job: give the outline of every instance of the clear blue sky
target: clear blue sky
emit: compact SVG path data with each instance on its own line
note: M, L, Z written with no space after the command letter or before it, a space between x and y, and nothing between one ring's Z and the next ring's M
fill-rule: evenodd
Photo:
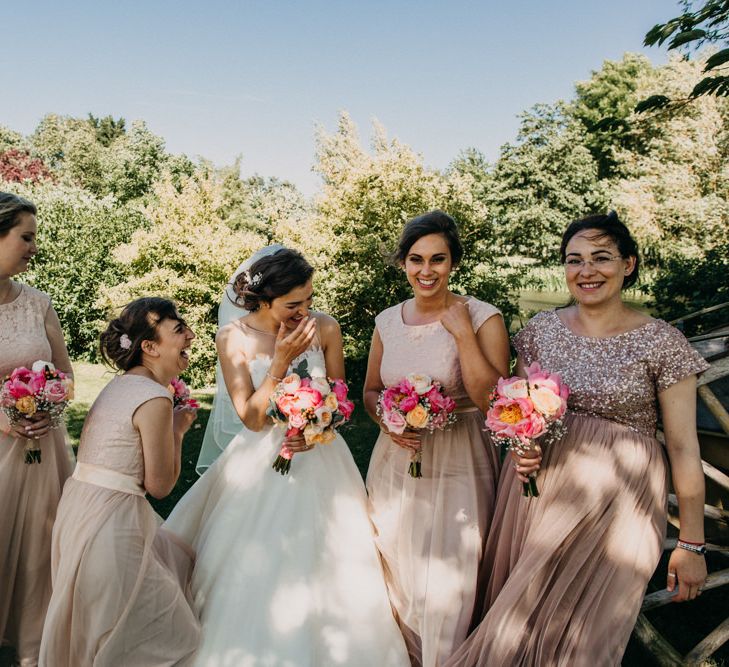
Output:
M3 34L0 44L3 83L0 124L28 134L46 112L82 116L93 114L146 120L151 130L165 138L169 151L205 157L222 166L242 154L244 175L256 172L291 180L309 195L317 189L319 179L312 172L315 122L334 130L339 110L348 110L368 142L373 118L424 156L428 165L443 167L462 149L473 145L493 160L502 144L513 139L518 125L517 114L536 103L571 97L574 82L585 79L607 59L619 59L625 51L644 52L656 63L667 60L664 51L643 49L642 39L649 27L678 13L678 3L670 0L539 0L361 1L198 1L180 0L41 2L3 2Z

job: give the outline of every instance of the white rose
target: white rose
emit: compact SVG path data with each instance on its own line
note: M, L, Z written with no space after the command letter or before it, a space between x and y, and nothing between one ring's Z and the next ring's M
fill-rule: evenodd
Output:
M312 377L310 385L312 389L317 391L324 397L328 395L331 391L329 383L324 377Z
M301 384L301 379L298 374L292 373L283 379L282 384L285 393L289 394L293 394L300 388Z
M432 379L430 376L419 374L409 374L406 379L413 385L416 392L420 395L426 394L432 387Z
M540 388L536 389L532 389L529 395L533 403L535 408L539 413L548 418L556 414L560 411L562 404L562 399L549 389Z
M317 420L316 424L324 428L330 425L332 421L332 411L328 408L326 406L322 406L315 410L315 415Z
M46 366L52 371L56 370L54 364L48 361L39 360L33 363L31 371L36 372L42 372Z
M500 387L500 393L505 397L510 399L527 398L529 394L527 380L524 379L505 384Z

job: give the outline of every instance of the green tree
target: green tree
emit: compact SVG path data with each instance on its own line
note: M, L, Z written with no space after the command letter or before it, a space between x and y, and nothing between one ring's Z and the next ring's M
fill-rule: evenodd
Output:
M32 200L38 206L38 242L39 250L26 277L29 282L50 295L66 335L66 343L73 358L96 359L99 322L106 312L98 306L97 301L103 289L118 282L123 274L119 265L114 259L113 252L117 245L129 241L135 230L144 226L147 222L138 210L118 205L112 198L98 199L81 188L47 182L5 185L0 181L0 189L8 189Z
M644 42L645 46L662 45L668 41L668 51L682 51L687 54L708 45L718 45L720 49L708 57L704 63L702 75L685 97L679 98L659 93L651 95L637 105L636 110L640 112L658 109L679 107L700 97L708 95L729 97L729 4L724 0L704 0L698 3L687 0L682 0L683 13L663 23L656 24L646 35Z
M217 328L217 310L221 294L232 273L241 261L266 243L262 237L251 232L233 231L222 221L218 213L221 201L221 184L214 174L202 169L184 182L179 191L168 173L155 186L154 201L144 210L150 226L136 231L130 242L119 246L113 253L124 269L124 280L104 290L100 305L109 313L117 310L133 299L145 295L160 295L173 299L197 336L192 347L192 360L186 376L196 387L213 383L216 357L214 338Z
M493 172L493 183L487 201L496 224L499 241L506 254L527 256L545 263L554 263L558 258L558 250L562 232L569 221L595 211L604 210L607 205L605 188L598 178L598 165L587 146L584 127L567 116L562 103L552 105L537 105L530 111L523 114L517 142L503 146Z
M110 115L100 118L95 117L93 114L89 113L88 118L89 123L95 131L97 139L102 146L109 147L114 140L125 133L125 121L123 117L116 120Z
M655 76L655 72L648 59L641 55L626 53L620 61L605 61L601 69L593 72L589 80L575 84L576 98L565 107L568 115L580 121L585 129L584 142L598 164L598 179L608 178L615 175L616 167L615 151L620 150L642 151L651 136L645 132L630 132L630 123L635 105L641 98L640 88L644 88Z

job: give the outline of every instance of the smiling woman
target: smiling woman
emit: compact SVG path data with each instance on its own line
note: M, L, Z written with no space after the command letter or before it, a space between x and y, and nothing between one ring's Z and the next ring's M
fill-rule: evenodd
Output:
M21 664L35 664L38 658L42 626L51 592L51 531L63 484L72 471L73 459L63 426L52 429L48 413L38 413L10 424L4 414L0 413L0 526L0 571L3 580L0 586L0 641L14 647ZM36 208L32 202L8 193L0 193L0 379L18 367L30 368L38 360L48 360L64 373L71 374L71 367L59 321L47 295L17 281L13 277L26 271L36 251ZM24 450L30 440L36 440L42 453L41 464L25 465Z
M186 597L193 556L189 547L158 528L160 521L145 498L146 492L158 499L168 495L179 475L182 438L196 417L194 408L173 408L169 382L189 365L187 351L194 336L169 300L151 297L131 302L100 336L101 355L112 368L123 372L106 385L93 404L84 424L75 472L64 488L53 536L53 590L41 643L40 665L55 666L136 664L152 666L183 663L196 650L199 631L198 623Z
M547 446L541 456L535 451L514 454L514 465L505 466L499 484L494 522L489 536L480 577L486 588L486 606L481 623L448 663L446 667L473 667L486 664L515 665L619 665L647 585L661 554L665 530L668 462L680 507L680 539L669 560L667 587L679 602L698 596L707 572L702 553L704 484L695 426L696 375L709 367L676 328L627 307L621 293L638 279L639 252L627 228L611 213L572 222L564 232L561 248L567 283L575 303L568 307L538 314L514 338L520 376L533 361L559 376L571 388L563 437ZM540 498L521 498L521 483L538 470ZM666 441L664 448L655 437L659 409Z

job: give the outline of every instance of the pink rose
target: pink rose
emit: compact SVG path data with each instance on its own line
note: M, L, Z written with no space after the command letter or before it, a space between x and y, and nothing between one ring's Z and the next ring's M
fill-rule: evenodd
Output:
M442 394L434 386L426 395L431 407L431 411L438 412L444 410L445 406L445 401L446 397Z
M381 404L384 410L390 411L397 406L397 402L401 394L396 387L389 387L384 390L381 395Z
M296 409L302 411L308 409L314 409L322 403L322 394L309 386L304 386L302 380L302 385L298 390L294 396L294 405Z
M24 397L33 395L34 393L28 383L24 382L20 379L13 379L12 378L5 383L6 390L11 397L16 400Z
M276 400L276 405L281 412L288 417L296 410L295 401L295 395L285 394L280 396Z
M341 400L338 405L338 409L347 421L349 420L353 412L354 408L354 402L347 400Z
M334 379L333 382L332 392L334 393L336 397L339 402L346 400L348 393L348 387L344 380L340 379Z
M67 399L67 389L61 380L49 380L46 384L43 393L43 398L51 403L60 403Z
M301 385L301 378L297 374L293 373L284 378L281 384L285 393L290 394L294 394L298 390Z
M398 434L402 434L407 426L406 420L402 414L396 410L391 411L385 411L382 416L382 420L388 430L393 433Z
M417 393L413 392L413 393L407 396L400 400L399 405L400 410L406 413L412 411L419 403L419 397Z
M301 412L295 411L288 415L288 423L289 427L295 429L300 430L304 429L307 424L307 420L303 416Z

